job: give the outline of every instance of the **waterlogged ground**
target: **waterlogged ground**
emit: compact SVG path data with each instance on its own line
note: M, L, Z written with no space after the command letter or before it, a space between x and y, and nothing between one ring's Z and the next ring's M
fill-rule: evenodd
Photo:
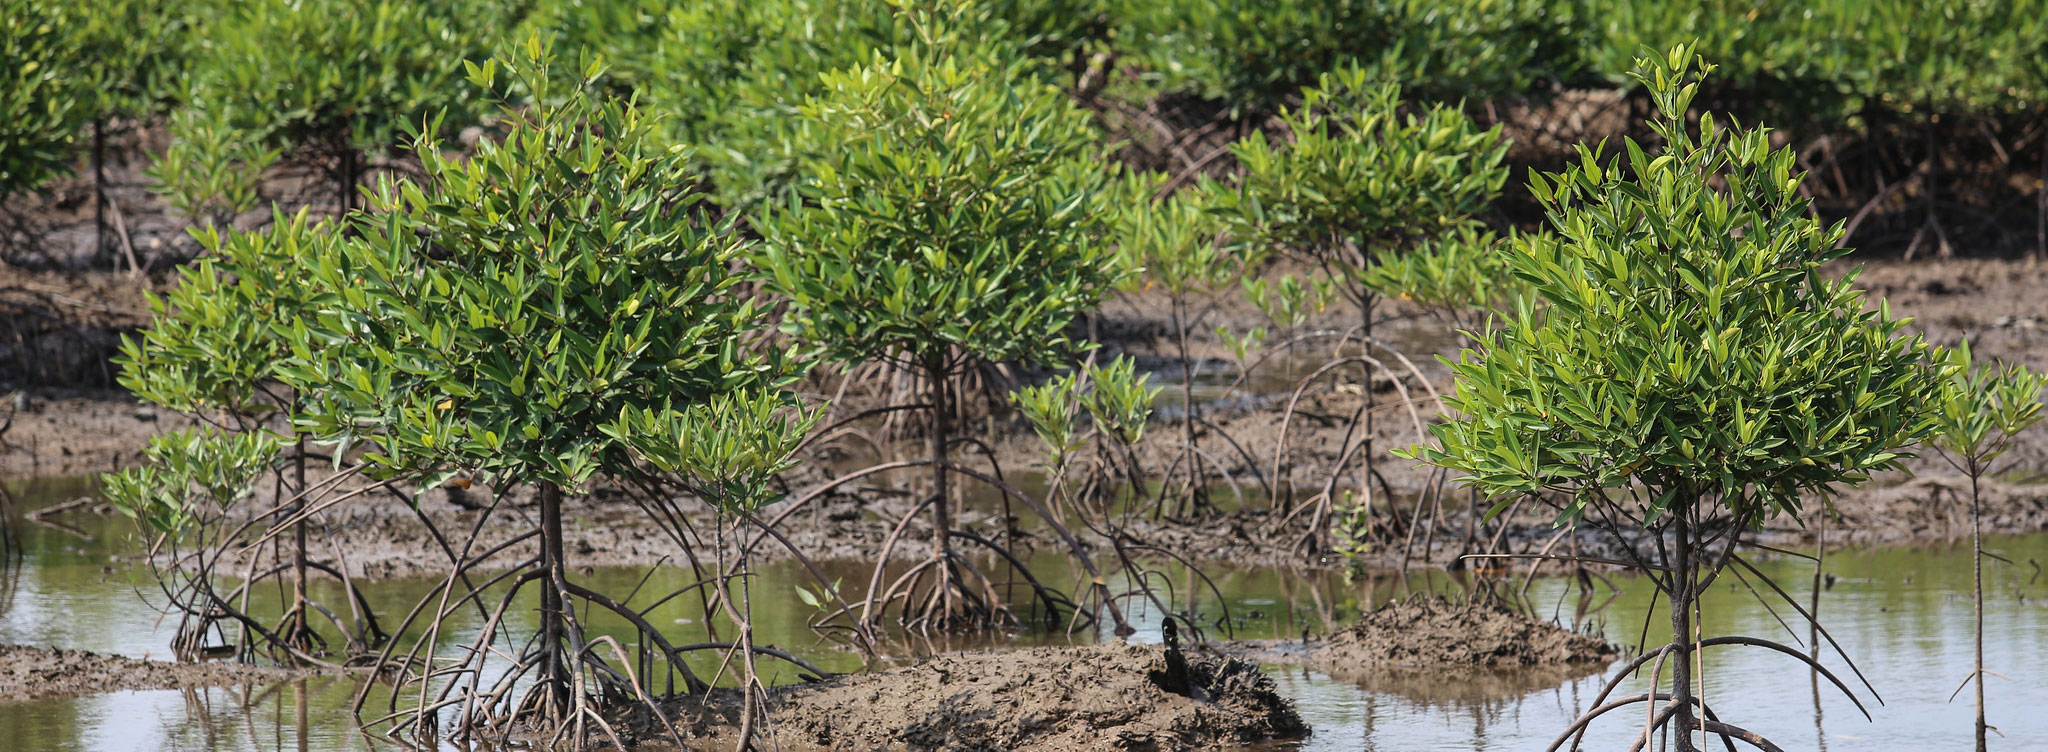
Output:
M1864 696L1876 720L1867 722L1849 701L1822 681L1817 706L1810 672L1784 655L1748 648L1715 648L1707 657L1707 698L1722 718L1771 738L1787 749L1958 748L1970 738L1969 694L1947 699L1970 672L1969 556L1966 546L1831 553L1825 570L1836 579L1820 598L1824 622L1885 701L1880 707L1832 651L1824 661ZM1540 750L1599 693L1605 674L1548 670L1462 674L1437 670L1387 669L1342 680L1276 664L1268 669L1316 731L1307 741L1268 746L1288 750ZM357 728L348 709L359 684L353 676L318 676L269 684L189 690L127 691L0 705L0 736L9 750L376 750L401 748ZM123 553L133 546L126 520L78 511L31 522L21 513L91 493L89 483L59 481L16 486L15 520L28 556L0 574L0 643L59 647L158 659L166 657L169 627L159 625L148 575ZM1220 601L1186 572L1168 572L1180 604L1196 589L1195 609L1208 621L1227 623L1237 639L1298 639L1388 599L1429 592L1459 594L1466 586L1454 575L1363 578L1257 569L1232 571L1211 567ZM2048 744L2048 717L2032 710L2048 697L2048 678L2035 670L2048 655L2048 581L2035 566L2048 558L2048 535L1996 538L1990 548L2013 563L1987 567L1986 655L1995 676L1988 687L1990 719L2013 750ZM1635 645L1644 632L1649 585L1617 576L1620 594L1600 584L1588 604L1571 581L1539 578L1527 591L1549 617L1599 630L1616 642ZM800 626L813 609L796 598L799 570L779 562L763 567L752 589L762 641L792 650L829 670L850 670L860 663ZM1797 644L1808 632L1783 602L1773 604L1798 634L1790 634L1737 580L1726 576L1704 607L1707 634L1747 634ZM1587 735L1588 749L1625 749L1644 721L1640 712L1610 714ZM426 580L395 580L370 584L369 596L384 613L402 612L431 586ZM1786 557L1758 564L1803 604L1811 592L1812 562ZM679 601L654 612L678 642L705 638L700 606ZM601 568L578 576L610 593L631 592L645 571ZM643 594L664 591L693 581L685 570L663 568L645 582ZM445 654L480 622L468 611L443 641ZM1009 644L1060 644L1069 639L1059 632L1016 635ZM1139 641L1157 641L1158 614L1141 612ZM864 566L830 566L849 583L866 580ZM1649 622L1649 639L1660 642L1669 631L1661 611ZM768 661L778 681L794 681L793 671ZM1639 681L1623 686L1622 694L1643 691Z

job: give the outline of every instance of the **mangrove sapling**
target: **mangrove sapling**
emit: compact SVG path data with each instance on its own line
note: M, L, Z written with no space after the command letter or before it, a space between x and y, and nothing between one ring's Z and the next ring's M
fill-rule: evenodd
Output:
M314 652L319 637L311 628L311 611L334 612L306 596L310 570L343 573L346 563L312 558L307 535L315 519L305 511L349 492L346 483L309 483L307 446L292 424L305 393L284 382L278 368L290 351L288 333L301 322L310 301L324 292L311 278L307 260L329 251L339 237L328 223L312 223L304 210L294 215L278 215L264 230L224 234L215 228L200 228L194 234L208 255L181 271L177 284L163 297L149 296L153 324L136 336L126 337L116 358L120 384L145 402L186 414L222 432L280 434L289 451L266 465L273 479L274 508L239 521L220 515L195 515L187 522L199 530L157 528L158 535L191 534L188 560L173 555L165 585L179 588L168 606L183 612L180 623L198 631L177 638L194 645L222 610L209 583L219 575L214 566L240 554L250 568L237 590L246 612L246 597L258 582L289 573L291 588L282 623L259 634L280 636L292 652ZM358 613L358 628L343 628L351 653L373 650L383 637L356 607L363 600L350 584L350 610ZM191 478L205 476L201 469L171 467L162 474L128 477L132 493L142 493L141 483L154 477L174 484L150 493L176 499ZM268 567L255 577L264 542L286 543L278 533L289 533L289 566ZM165 458L190 462L189 454L170 453ZM243 643L237 652L247 655L258 645Z
M397 631L419 624L426 634L398 661L395 644L379 659L399 686L380 722L430 735L447 709L463 737L531 725L550 742L584 743L596 728L612 735L601 711L631 702L660 717L649 690L664 677L694 694L709 687L684 664L683 653L723 646L672 646L637 610L572 580L564 546L566 509L574 494L600 478L634 491L670 474L651 461L681 436L708 442L695 451L722 451L713 441L759 447L773 424L735 407L769 399L795 374L777 353L751 353L763 314L737 290L743 243L729 225L706 218L685 149L657 146L655 119L635 106L591 92L604 66L586 59L567 82L550 74L553 54L534 36L510 59L470 66L470 83L491 92L504 74L501 138L482 140L469 158L454 158L432 123L414 145L425 179L385 181L374 195L374 212L353 217L356 234L307 262L314 281L330 290L291 331L291 356L278 372L293 385L320 385L297 423L342 452L361 445L366 475L428 491L461 474L498 489L532 487L539 499L537 520L503 545L476 547L477 526L448 574L428 592ZM497 584L506 585L476 636L451 659L437 651L447 618L465 602ZM638 629L637 657L586 631L581 614L594 609L615 615ZM535 639L514 640L504 619L522 594L535 591L540 605ZM685 453L663 462L694 474L705 455ZM506 570L471 588L461 578L484 569ZM694 541L684 532L675 537L687 557ZM492 510L517 514L495 493ZM650 510L673 506L641 499Z
M1202 629L1187 616L1170 608L1171 592L1163 599L1151 586L1154 578L1169 582L1162 573L1142 566L1153 555L1178 561L1223 599L1213 583L1181 555L1136 541L1125 531L1141 500L1144 474L1133 451L1152 415L1152 403L1163 387L1149 387L1128 357L1120 357L1106 366L1085 365L1080 372L1063 374L1038 385L1019 389L1010 396L1044 445L1049 479L1046 494L1047 504L1061 513L1063 522L1071 511L1084 527L1116 552L1120 569L1134 586L1129 592L1113 592L1092 558L1077 552L1091 597L1110 614L1117 635L1134 634L1118 602L1139 597L1149 601L1169 621L1181 619L1198 639ZM1079 430L1081 413L1087 413L1093 430L1084 434ZM1067 630L1078 628L1082 614L1077 610Z
M1362 275L1383 256L1410 251L1420 242L1465 225L1497 195L1506 178L1506 146L1498 126L1484 130L1455 108L1436 106L1414 115L1401 112L1401 87L1378 79L1355 64L1322 75L1317 86L1304 92L1301 107L1283 110L1279 118L1288 139L1283 147L1256 133L1230 147L1245 171L1235 190L1218 192L1213 201L1229 232L1260 251L1291 255L1313 265L1359 310L1359 327L1353 335L1361 346L1365 407L1347 430L1357 442L1359 503L1370 510L1374 499L1375 381L1382 377L1396 383L1405 377L1371 357L1377 349L1400 355L1373 336L1378 292L1362 283ZM1332 493L1317 500L1313 524L1300 543L1311 556L1328 550ZM1335 369L1327 368L1303 381L1302 388ZM1351 464L1348 459L1331 470L1335 476Z
M1337 339L1340 346L1350 335L1350 331L1326 329L1304 332L1276 342L1267 342L1273 333L1294 331L1307 324L1311 317L1324 313L1336 298L1334 282L1322 277L1311 278L1306 284L1295 274L1283 274L1275 281L1264 278L1245 276L1240 281L1241 295L1264 315L1269 325L1237 333L1224 326L1215 327L1214 332L1229 350L1239 374L1225 390L1226 395L1246 387L1252 374L1273 357L1287 354L1293 348L1321 340Z
M214 652L207 643L214 638L229 639L229 625L246 636L230 648L233 655L247 658L259 642L289 658L320 663L310 652L312 636L302 620L287 618L285 625L266 625L249 613L244 601L214 589L218 570L239 539L229 526L237 505L253 493L261 476L272 471L282 446L277 436L261 429L231 433L204 429L168 433L155 438L144 452L149 463L104 476L105 494L116 510L136 521L151 538L148 560L167 605L178 617L171 648L181 659L192 660ZM260 635L260 642L246 638L249 633Z
M1185 502L1181 513L1208 506L1206 485L1211 464L1222 468L1200 449L1196 427L1202 410L1193 393L1199 370L1191 354L1190 337L1215 308L1213 300L1203 306L1201 300L1234 283L1243 273L1234 255L1221 245L1220 228L1199 202L1201 190L1182 192L1153 200L1160 178L1148 173L1128 180L1125 189L1132 194L1118 223L1116 239L1120 255L1135 268L1142 269L1141 276L1133 276L1129 285L1149 290L1156 283L1170 302L1170 326L1181 371L1182 413L1182 446L1159 484L1162 499L1177 480L1185 476L1185 488L1177 494Z
M932 494L918 506L931 506L932 554L895 588L869 590L904 594L903 623L919 630L991 629L1012 618L989 583L953 547L951 475L978 476L949 461L957 377L979 363L1053 364L1085 348L1067 333L1078 315L1094 309L1125 272L1099 238L1106 230L1099 201L1107 175L1092 159L1099 147L1086 117L1059 90L1021 73L1010 49L982 47L958 34L964 19L917 10L911 20L919 39L865 65L826 75L827 92L803 106L804 130L821 139L800 190L804 200L777 209L759 223L769 242L758 258L768 292L788 300L784 329L841 364L881 361L922 376L930 408L926 429ZM866 608L863 619L879 619L882 613Z
M1738 551L1744 536L1772 517L1812 518L1808 502L1898 466L1904 448L1931 436L1941 383L1922 339L1900 335L1905 323L1882 306L1867 310L1853 273L1832 279L1820 267L1847 252L1836 248L1842 226L1825 226L1809 213L1791 151L1771 148L1767 130L1726 127L1709 113L1690 126L1690 105L1707 68L1682 45L1665 54L1645 53L1635 74L1657 107L1649 126L1664 142L1660 153L1626 140L1624 155L1581 146L1579 164L1561 173L1532 175L1529 188L1546 207L1554 234L1519 237L1509 264L1548 306L1522 300L1479 352L1467 351L1453 364L1457 418L1434 427L1438 446L1417 447L1412 455L1465 474L1462 481L1498 499L1490 515L1528 499L1557 510L1560 525L1591 525L1612 537L1626 564L1642 571L1668 604L1672 639L1623 670L1550 748L1562 747L1599 715L1643 702L1650 721L1638 745L1663 728L1681 752L1696 751L1710 734L1768 749L1763 739L1716 716L1697 691L1699 650L1718 645L1759 645L1817 667L1802 651L1751 637L1700 637L1695 631L1699 596L1731 565L1762 576ZM1654 661L1652 685L1671 667L1669 690L1608 701L1614 687ZM1762 581L1796 611L1812 617L1772 581Z
M401 146L408 133L430 118L456 129L480 119L485 101L461 83L464 66L487 57L503 40L503 30L515 27L529 4L510 0L455 0L427 3L404 0L254 0L233 3L209 20L204 39L193 46L185 77L185 106L206 115L172 122L173 143L202 135L179 128L185 121L235 131L230 143L246 142L314 159L335 190L335 213L344 215L356 209L368 157L381 156ZM199 161L226 161L209 155Z
M1988 725L1985 717L1983 635L1983 551L1980 480L1997 472L1997 461L2010 449L2018 434L2042 420L2042 389L2048 385L2048 377L2017 365L2000 366L1974 362L1967 339L1946 354L1949 378L1935 410L1937 426L1930 442L1947 463L1970 479L1973 562L1974 669L1964 686L1975 685L1975 744L1978 752L1986 750Z
M771 652L755 646L747 547L728 545L728 535L736 540L746 527L762 526L762 533L771 533L754 513L780 496L769 486L774 477L794 466L791 457L818 420L820 412L787 414L787 395L762 391L714 396L709 402L691 407L679 415L627 408L610 432L628 441L634 453L648 464L675 477L716 513L718 569L710 584L721 612L736 628L736 639L718 647L727 650L726 665L737 658L741 666L742 710L736 749L750 749L762 723L766 696L755 665L756 653ZM686 515L665 495L652 503L666 506L664 518L678 521ZM782 654L816 677L823 678L820 669ZM820 584L836 600L836 583L826 583L819 574ZM682 531L670 531L680 543Z
M1483 331L1510 301L1530 295L1525 283L1513 277L1505 260L1513 245L1513 230L1506 238L1468 223L1441 237L1424 241L1408 253L1381 256L1359 274L1359 282L1380 297L1419 306L1424 313L1451 328L1466 344L1477 345L1473 332ZM1431 507L1429 527L1420 542L1425 562L1431 557L1439 525L1444 521L1444 473L1432 472L1408 519L1403 535L1401 565L1404 572L1414 548L1425 507ZM1372 544L1373 510L1362 506L1342 505L1335 529L1339 553L1350 555ZM1475 525L1481 513L1475 498L1467 518L1465 553L1480 553Z

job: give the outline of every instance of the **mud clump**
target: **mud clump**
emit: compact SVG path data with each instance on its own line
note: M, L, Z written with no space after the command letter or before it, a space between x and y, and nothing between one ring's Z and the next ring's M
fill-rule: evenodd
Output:
M174 689L267 683L307 675L303 671L228 663L191 664L144 660L72 650L15 645L0 646L0 704L29 701L43 698L129 690Z
M1455 604L1440 598L1415 598L1388 604L1363 615L1358 623L1334 634L1308 652L1310 667L1340 669L1380 667L1457 667L1506 668L1611 661L1619 652L1605 641L1532 618L1497 604L1477 603Z
M1188 656L1189 697L1162 688L1168 665L1165 651L1154 646L1118 645L1053 647L944 655L908 668L880 673L843 676L820 684L784 688L773 693L769 729L775 743L792 749L948 751L1034 750L1042 752L1104 749L1186 751L1226 748L1265 740L1304 737L1309 731L1290 703L1276 692L1273 682L1252 663L1234 658Z

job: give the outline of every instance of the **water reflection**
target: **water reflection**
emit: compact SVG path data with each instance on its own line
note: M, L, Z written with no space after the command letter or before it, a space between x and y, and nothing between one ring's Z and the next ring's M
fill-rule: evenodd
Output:
M1716 648L1706 654L1707 698L1722 716L1791 748L1959 748L1969 742L1971 710L1966 697L1950 704L1948 694L1971 670L1968 548L1942 546L1830 554L1827 570L1837 578L1820 602L1827 625L1886 701L1867 723L1848 701L1786 656L1748 648ZM1360 671L1340 678L1277 665L1269 670L1317 731L1309 740L1272 747L1293 750L1539 750L1592 701L1607 676L1533 672ZM0 747L10 750L348 750L397 749L359 730L347 708L357 685L352 677L325 677L270 686L118 693L0 706ZM138 657L167 655L168 629L157 630L149 582L120 551L128 544L127 520L72 512L60 520L66 527L24 523L20 512L91 492L80 482L17 487L16 521L28 558L0 573L0 642L83 649ZM1301 639L1393 598L1419 593L1462 594L1472 583L1449 573L1348 578L1338 574L1210 567L1220 599L1187 570L1167 569L1175 607L1196 614L1216 638ZM2048 582L2027 565L2048 558L2048 535L1991 539L1990 548L2018 565L1987 564L1986 649L1992 668L2011 678L1990 684L1988 714L2012 749L2048 744L2048 716L2031 709L2048 696L2048 677L2036 672L2048 647ZM1616 576L1620 591L1605 610L1587 613L1579 583L1549 577L1529 584L1528 598L1567 626L1589 625L1628 645L1664 640L1646 583ZM801 603L793 586L808 579L794 565L764 565L754 589L761 638L832 670L854 670L861 660L802 627L812 608ZM1708 634L1743 634L1804 646L1805 628L1789 633L1734 580L1725 577L1703 606ZM1620 712L1593 726L1586 749L1623 749L1640 728L1641 716ZM375 582L369 593L380 609L403 611L433 585L424 579ZM674 628L672 639L693 639L709 631L694 603L675 603L654 611L655 623ZM1802 602L1810 595L1811 563L1787 558L1758 565ZM622 568L581 575L601 589L630 590L647 572ZM1138 641L1158 641L1160 613L1133 603ZM1001 644L1062 643L1071 638L1057 631L1009 635ZM657 570L645 590L686 585L687 570ZM825 564L848 582L866 581L865 564ZM1056 555L1040 561L1051 582L1074 582ZM913 645L924 650L987 646L987 639ZM1822 662L1856 686L1842 658L1824 650ZM764 661L773 681L794 681L794 670ZM465 638L477 625L459 618L449 626ZM1611 595L1608 585L1596 584L1594 603ZM1643 681L1633 681L1619 692L1643 692ZM599 624L629 640L631 630Z
M1712 648L1705 654L1707 699L1723 717L1789 748L1967 749L1973 712L1966 696L1950 703L1949 694L1971 671L1968 548L1944 546L1831 553L1827 568L1838 580L1821 598L1823 622L1883 698L1882 707L1865 696L1874 720L1866 722L1850 701L1790 657L1755 648ZM1296 669L1272 672L1317 731L1308 741L1274 747L1295 750L1541 750L1593 700L1608 675L1590 676L1510 697L1442 696L1455 680L1402 681L1399 677L1370 677L1360 684ZM1991 667L2012 678L1990 684L1986 711L2010 748L2029 749L2048 742L2048 717L2031 709L2048 696L2048 679L2031 670L2048 655L2048 578L2035 578L2026 561L2048 556L2048 535L1992 538L1989 547L2018 566L1987 566L1986 655ZM1790 634L1738 584L1718 585L1704 605L1706 634L1742 634L1803 646L1806 629ZM1617 577L1625 591L1602 617L1610 639L1636 644L1650 605L1648 584ZM1626 749L1640 731L1642 716L1621 711L1593 724L1585 749ZM1759 563L1759 567L1804 602L1811 563L1790 559ZM1532 601L1558 601L1572 584L1545 578L1531 587ZM1860 692L1865 692L1841 657L1824 648L1822 662ZM1653 618L1648 637L1653 645L1669 638ZM1645 680L1624 683L1619 694L1644 692Z

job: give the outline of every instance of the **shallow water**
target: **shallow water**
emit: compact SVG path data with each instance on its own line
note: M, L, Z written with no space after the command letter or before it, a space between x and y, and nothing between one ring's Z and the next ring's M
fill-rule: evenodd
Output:
M1972 671L1969 549L1957 548L1886 549L1830 553L1825 570L1838 579L1821 597L1821 621L1884 699L1879 706L1832 648L1823 648L1823 662L1863 698L1874 719L1869 721L1823 678L1817 690L1811 672L1788 656L1751 647L1717 647L1706 650L1706 700L1724 720L1762 735L1788 750L1969 749L1974 705L1969 691L1948 699ZM1405 696L1402 677L1388 677L1379 693L1298 669L1272 672L1318 733L1308 741L1275 748L1305 750L1543 750L1597 695L1609 675L1588 676L1543 689L1484 699ZM2004 733L1991 741L1999 749L2048 749L2048 717L2037 710L2048 694L2048 679L2037 670L2048 656L2048 583L2028 562L2048 561L2048 535L1992 538L1986 547L2018 564L2014 567L1986 561L1985 652L1987 667L2010 678L1991 677L1986 685L1988 721ZM1797 646L1793 636L1738 582L1719 583L1704 606L1706 635L1749 635ZM1610 639L1634 645L1641 636L1650 587L1641 581L1617 580L1625 591L1597 617ZM1626 749L1647 719L1638 706L1602 717L1586 737L1586 749ZM1788 558L1758 565L1804 604L1811 589L1811 562ZM1540 604L1565 598L1561 616L1570 621L1574 589L1557 579L1542 579L1530 589ZM1781 600L1772 604L1804 641L1809 630ZM1649 634L1660 643L1671 633L1661 608ZM1643 692L1647 683L1631 680L1615 696Z
M1876 720L1867 723L1847 700L1823 682L1817 709L1809 671L1788 657L1754 648L1718 647L1707 653L1707 698L1722 718L1771 738L1786 749L1963 748L1969 743L1972 710L1968 693L1947 701L1970 671L1970 573L1967 547L1834 552L1825 568L1838 579L1821 597L1823 621L1887 702L1879 707L1831 650L1823 660L1866 699ZM1523 672L1488 675L1396 670L1351 682L1277 665L1268 670L1317 731L1310 740L1266 747L1291 750L1540 750L1598 693L1605 676ZM354 679L326 677L266 686L116 693L0 706L0 746L10 750L349 750L397 748L356 728L347 706L357 687ZM92 493L90 481L70 480L18 485L16 517L28 557L0 573L0 642L61 647L152 658L168 655L169 626L159 626L148 574L124 554L134 545L126 519L65 512L43 525L19 518L20 512ZM1420 592L1462 593L1461 580L1450 575L1363 578L1209 567L1220 601L1186 571L1167 570L1178 607L1195 591L1193 610L1214 625L1211 635L1244 638L1298 638L1389 599ZM1986 663L2009 679L1993 677L1987 688L1990 720L2003 731L2002 749L2048 747L2048 716L2030 709L2048 697L2048 677L2034 671L2048 655L2048 581L2029 563L2048 560L2048 535L1994 539L1991 549L2017 564L1987 563ZM820 641L800 623L814 610L799 601L793 586L807 581L794 565L762 566L752 591L762 642L787 648L831 671L856 668L859 659ZM1651 588L1644 582L1616 576L1622 590L1605 608L1580 617L1576 585L1549 577L1530 584L1530 599L1563 623L1601 629L1612 639L1634 645L1642 633ZM1725 577L1705 606L1707 634L1748 634L1793 644L1795 640L1734 578ZM1596 722L1586 740L1588 749L1625 749L1644 719L1639 712L1621 711ZM701 640L706 634L696 603L678 601L654 614L675 641ZM401 612L431 587L424 579L373 583L369 595L380 610ZM1811 562L1784 557L1758 565L1804 604L1810 591ZM633 590L644 570L598 570L578 578L614 594ZM656 571L643 592L680 587L693 580L686 570L667 568ZM865 582L866 567L845 562L826 567L849 583ZM1158 614L1139 611L1140 641L1156 641ZM1009 644L1060 643L1063 634L1017 634ZM1073 581L1055 557L1040 572L1061 586ZM478 618L472 611L454 621L460 638L474 633ZM1649 626L1650 640L1661 642L1668 631L1661 610ZM1775 604L1803 641L1807 630L1781 602ZM787 666L765 662L777 681L794 680ZM631 635L599 619L598 627L630 640ZM1632 681L1619 694L1642 691ZM461 641L445 639L444 654ZM1593 601L1610 595L1601 584Z

